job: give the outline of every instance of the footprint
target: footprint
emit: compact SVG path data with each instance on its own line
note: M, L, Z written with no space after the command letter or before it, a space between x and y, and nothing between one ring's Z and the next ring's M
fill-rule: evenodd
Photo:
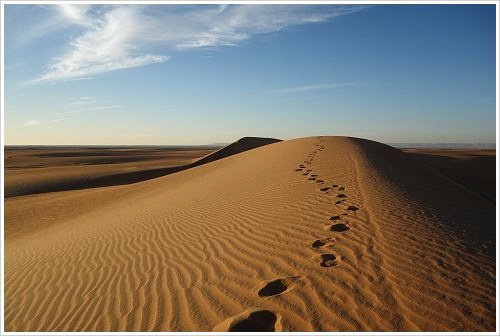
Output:
M267 283L265 286L258 291L258 295L262 297L267 297L277 295L282 293L288 288L285 284L282 279L277 279Z
M315 174L311 174L311 177L317 177L319 175Z
M333 185L331 186L335 188L339 186L337 184L333 184Z
M317 179L314 177L311 177L308 179L312 181L315 180Z
M330 227L331 232L332 231L337 232L342 232L350 230L350 227L348 225L344 224L335 224Z
M345 187L339 187L338 190L341 191L345 190Z
M260 310L252 312L247 316L238 320L234 321L230 326L228 332L274 332L277 319L276 314L269 310Z
M311 169L307 169L306 172L311 172L313 170Z
M303 175L305 175L303 176L310 174L307 172L302 174Z
M319 239L314 241L311 245L312 247L316 249L325 245L328 243L331 243L335 240L332 238L325 238L323 239Z
M324 187L319 190L323 192L330 190L329 189L331 188L327 187ZM324 182L322 180L318 180L317 182L321 182L319 181Z
M338 204L341 204L346 200L339 200L334 203Z
M296 171L302 171L302 169L300 168L296 169L294 170Z
M336 215L331 217L330 216L330 220L340 220L341 218L341 216L340 215Z
M329 254L322 254L321 256L321 260L320 265L323 267L334 267L339 265L341 261L341 257L339 255Z
M355 206L348 206L347 210L354 211L360 210L359 209L359 208Z
M315 181L318 183L324 183L324 180L318 179L320 180Z
M338 194L337 197L340 198L345 198L348 197L344 194Z
M299 168L306 168L305 165L299 165Z

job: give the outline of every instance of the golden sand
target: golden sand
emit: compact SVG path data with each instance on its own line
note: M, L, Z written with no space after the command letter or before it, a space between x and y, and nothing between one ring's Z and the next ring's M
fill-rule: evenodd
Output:
M5 331L213 331L273 330L278 331L495 331L495 208L494 203L399 150L372 141L343 137L312 137L279 142L238 153L252 145L230 151L213 160L164 176L122 184L92 185L93 181L116 175L105 167L80 169L76 175L48 168L46 174L6 175L6 188L25 191L5 199ZM74 190L53 188L64 183ZM67 183L81 178L77 184Z

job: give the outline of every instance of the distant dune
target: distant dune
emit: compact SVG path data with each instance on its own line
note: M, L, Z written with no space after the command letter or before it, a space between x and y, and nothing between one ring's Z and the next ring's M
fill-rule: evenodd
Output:
M11 166L6 168L33 168L20 170L8 169L6 175L5 196L9 197L50 192L102 187L135 183L163 176L174 173L268 144L280 141L276 139L246 137L219 150L200 148L182 148L166 150L132 149L117 149L109 148L86 150L72 148L64 150L36 151L31 150L27 155L18 155L21 167ZM40 160L40 158L49 158L49 160ZM19 154L19 149L14 154ZM34 155L30 155L32 151Z
M278 142L282 140L270 138L245 137L233 143L228 145L213 153L209 154L193 163L192 166L196 166L207 163L215 161L233 155L244 152L248 150L256 148L273 143Z
M496 153L495 149L445 149L447 150L432 148L420 148L416 149L402 149L415 159L432 168L445 177L453 180L469 190L478 194L494 203L496 196L496 183L492 183L496 178Z
M275 139L245 138L215 152L197 153L176 165L132 168L129 176L124 172L103 173L98 166L86 167L89 178L74 184L61 182L56 168L44 175L29 169L25 176L6 174L5 227L5 331L423 331L495 331L495 202L474 189L426 162L387 145L356 138L322 136L283 141ZM33 185L60 185L64 188L34 189Z

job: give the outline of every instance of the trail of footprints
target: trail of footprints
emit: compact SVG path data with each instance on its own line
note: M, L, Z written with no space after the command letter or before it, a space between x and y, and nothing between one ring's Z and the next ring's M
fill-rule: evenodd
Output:
M346 212L340 214L329 217L330 223L327 230L334 236L318 239L311 243L311 248L317 253L311 259L321 267L327 268L332 267L338 267L341 262L341 256L333 250L335 242L335 235L344 233L350 230L350 226L346 223L340 223L344 217L350 215ZM334 203L337 205L344 205L348 197L346 194L346 188L336 184L329 184L324 180L319 178L319 174L314 174L312 169L306 169L314 160L317 154L325 149L322 141L314 146L318 147L311 153L307 157L303 164L301 164L294 171L304 176L310 181L320 185L319 192L335 197ZM254 312L247 317L232 325L229 331L275 331L276 314L268 310L261 310ZM270 297L282 294L290 288L292 284L302 278L299 276L291 276L293 277L280 278L272 280L266 283L258 292L259 297ZM344 210L354 212L360 209L353 205L347 205Z
M318 183L321 186L318 191L335 197L334 203L337 205L344 205L347 198L346 192L346 188L337 184L328 185L322 178L321 180L318 174L314 174L312 169L306 169L308 165L311 165L317 154L325 149L325 147L322 143L318 143L314 151L308 155L306 160L295 170L303 174L301 175L307 176L308 180ZM312 258L319 266L327 268L339 266L341 262L341 256L332 250L335 242L335 236L315 240L311 245L312 249L318 253ZM346 223L341 223L343 217L348 216L348 213L343 213L338 215L334 215L329 218L332 224L330 224L328 228L332 235L341 234L350 230L350 226ZM348 211L356 211L360 209L353 205L348 205L345 209Z

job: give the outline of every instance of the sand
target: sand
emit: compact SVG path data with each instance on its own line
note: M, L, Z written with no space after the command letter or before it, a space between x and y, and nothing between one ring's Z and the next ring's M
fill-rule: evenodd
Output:
M182 167L214 152L218 148L204 147L153 148L141 147L119 148L105 148L25 147L19 148L7 148L5 155L5 169L5 197L27 195L39 193L100 187L115 185L128 184L166 175L179 170L177 167Z
M5 203L5 331L404 331L495 331L495 205L491 200L429 164L391 147L362 139L324 136L282 141L247 139L199 164L159 177L103 186L79 187L74 190L51 191L59 174L36 177L37 182L50 188L32 190L29 172L24 194L7 197ZM6 186L10 183L11 175L6 174Z
M445 177L454 180L470 191L478 194L495 203L496 183L494 183L496 176L496 156L495 149L449 149L427 148L407 148L402 150L410 155L415 159L429 166Z

